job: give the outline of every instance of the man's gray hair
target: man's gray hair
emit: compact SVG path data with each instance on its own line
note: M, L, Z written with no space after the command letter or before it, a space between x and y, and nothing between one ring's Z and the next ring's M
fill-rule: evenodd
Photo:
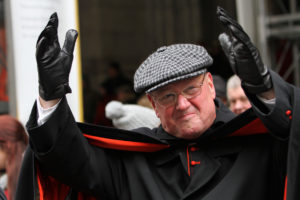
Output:
M240 78L236 75L235 74L233 75L228 79L226 87L227 95L228 93L229 88L230 89L234 89L240 87L241 87L241 82ZM227 96L228 99L228 94Z
M232 88L236 88L241 86L241 82L240 78L236 75L234 75L230 77L227 82L227 90Z

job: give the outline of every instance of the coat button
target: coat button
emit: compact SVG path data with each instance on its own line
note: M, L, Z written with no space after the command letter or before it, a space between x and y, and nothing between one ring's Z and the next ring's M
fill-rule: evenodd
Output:
M201 164L200 163L200 161L191 161L191 165L193 166Z
M200 148L194 147L190 147L190 151L192 151L193 152L198 150Z

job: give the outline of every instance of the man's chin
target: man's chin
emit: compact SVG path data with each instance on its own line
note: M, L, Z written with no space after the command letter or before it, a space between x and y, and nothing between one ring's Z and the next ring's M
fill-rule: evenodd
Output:
M187 139L193 139L197 138L203 134L203 131L197 129L193 129L189 128L187 129L182 129L178 132L180 133L179 136L180 138Z

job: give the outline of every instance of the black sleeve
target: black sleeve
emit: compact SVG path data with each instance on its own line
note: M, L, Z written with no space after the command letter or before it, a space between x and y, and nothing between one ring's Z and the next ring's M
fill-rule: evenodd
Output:
M33 109L30 118L27 124L27 128L30 138L30 146L43 171L56 178L60 181L78 190L91 192L94 195L99 197L100 193L102 197L115 195L113 188L112 167L111 160L109 160L105 150L90 145L79 130L65 98L64 98L46 123L41 126L37 126L36 112L36 103Z
M257 116L260 118L266 127L271 133L274 136L280 139L288 139L289 135L291 123L291 118L293 102L292 103L293 95L293 87L283 80L279 75L274 72L270 70L270 72L274 88L276 101L275 106L270 110L254 95L249 94L246 90L245 92L249 99L252 105L252 107Z
M299 115L300 107L299 101L300 97L300 90L282 80L280 76L270 70L272 80L275 92L276 100L275 106L270 110L266 109L262 103L258 101L256 97L250 95L245 91L252 104L254 111L274 136L283 140L287 140L288 146L287 150L281 146L274 146L273 153L273 158L275 167L275 173L277 169L281 181L285 174L287 178L286 199L300 199L300 194L299 190L300 182L300 173L299 169L300 165L300 139L299 134L300 130L299 125L300 119ZM287 164L283 159L287 154Z

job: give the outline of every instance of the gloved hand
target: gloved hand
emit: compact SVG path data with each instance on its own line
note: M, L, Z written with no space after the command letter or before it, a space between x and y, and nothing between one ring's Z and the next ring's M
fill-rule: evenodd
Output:
M235 74L239 76L242 81L242 85L245 90L250 93L255 94L259 94L267 91L272 88L272 83L268 68L264 65L262 61L258 50L252 43L248 35L244 31L242 27L232 18L226 12L223 8L219 7L217 9L217 15L219 19L226 29L227 29L228 33L223 33L219 35L219 41L222 47L225 54L229 60L231 67Z
M58 20L57 14L53 13L50 18L45 28L41 33L38 39L36 47L36 57L38 69L39 83L39 94L42 99L47 100L51 100L61 98L67 93L71 93L71 89L69 85L69 75L71 68L73 57L73 52L78 33L77 31L72 29L67 32L64 44L62 50L60 47L57 34Z

